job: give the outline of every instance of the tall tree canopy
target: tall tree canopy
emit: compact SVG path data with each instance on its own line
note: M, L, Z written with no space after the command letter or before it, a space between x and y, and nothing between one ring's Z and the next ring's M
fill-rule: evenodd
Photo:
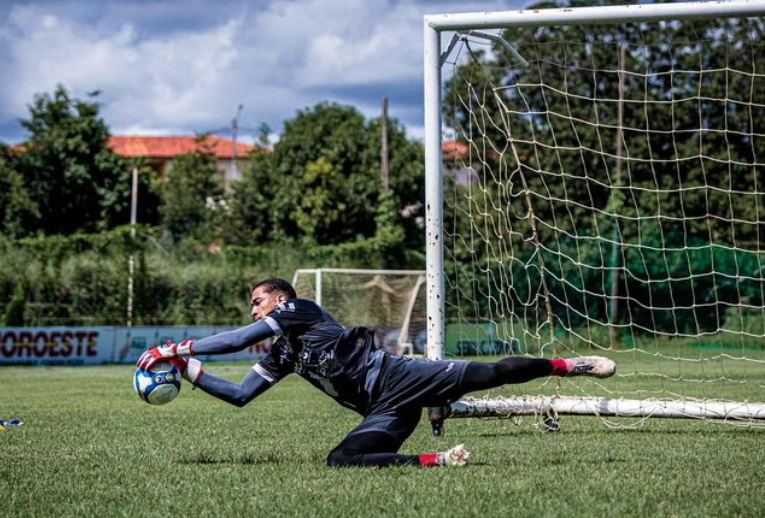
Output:
M50 234L67 234L79 231L89 232L129 223L131 183L131 164L108 149L109 129L99 113L98 92L91 93L88 100L73 99L62 85L51 94L37 94L29 108L29 117L20 121L30 136L15 152L7 155L11 168L20 174L38 215L35 231ZM148 177L141 175L140 183L142 222L155 223L157 200Z
M271 153L256 153L236 190L234 211L255 238L294 239L317 244L336 244L374 235L381 196L381 137L379 120L367 120L353 107L323 103L302 111L293 119L285 123L284 132ZM390 184L393 201L399 212L399 224L405 228L409 246L421 246L423 239L416 217L421 216L424 187L422 149L419 143L409 140L400 124L394 120L389 122Z

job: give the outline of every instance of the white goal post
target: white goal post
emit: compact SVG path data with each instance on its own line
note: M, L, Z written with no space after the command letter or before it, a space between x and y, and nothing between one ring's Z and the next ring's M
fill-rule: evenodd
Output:
M394 270L338 268L316 268L312 269L298 269L294 274L292 283L299 297L313 300L344 326L364 326L375 329L378 344L390 352L410 356L423 353L426 329L425 318L425 272L421 270Z
M765 402L765 195L765 158L765 102L765 0L736 0L724 1L429 15L424 17L424 98L426 194L427 358L464 355L448 351L449 330L484 327L520 344L519 353L544 357L603 354L614 359L619 367L616 378L595 382L545 382L544 393L457 402L446 413L451 417L565 414L632 418L685 417L758 425L765 417ZM463 152L445 158L444 143Z

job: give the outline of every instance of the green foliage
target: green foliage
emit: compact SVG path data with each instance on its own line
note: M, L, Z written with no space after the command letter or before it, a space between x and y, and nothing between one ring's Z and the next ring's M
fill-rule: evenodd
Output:
M108 228L129 222L130 192L130 164L107 148L109 133L108 128L99 115L100 106L95 100L86 101L72 98L62 85L51 94L38 94L29 108L30 116L20 122L30 135L22 145L23 151L11 153L11 167L23 176L27 190L38 214L36 230L48 234L87 232ZM146 177L141 180L142 200L148 214L156 200L151 194L151 184ZM94 91L89 98L94 99L100 94Z
M237 195L233 210L254 229L253 236L277 240L289 239L322 245L334 245L374 237L381 187L379 120L367 121L355 108L331 104L320 104L312 108L301 111L294 119L286 122L283 134L271 153L259 153L253 156L252 162L236 190L245 193L261 193L256 203L251 198ZM422 246L422 231L416 224L417 207L421 207L424 188L421 145L407 139L403 129L395 119L389 125L392 198L398 210L414 206L400 222L412 247Z
M271 126L264 122L259 125L257 129L258 143L262 148L269 148L269 139L272 132Z
M0 145L0 234L10 237L16 237L25 235L33 229L39 216L37 204L31 199L23 177L13 166L13 161L9 151L6 147Z
M339 226L343 216L348 207L343 201L333 201L335 194L333 187L341 184L340 175L333 165L323 156L314 161L308 162L305 166L304 182L306 188L295 201L296 206L292 216L300 232L311 239L327 235Z
M107 231L90 234L80 232L68 235L59 235L47 236L41 235L14 240L6 240L0 241L0 251L5 254L29 254L29 258L38 258L42 262L59 264L68 257L82 253L91 252L105 256L114 255L126 255L130 253L147 247L152 235L151 229L140 225L136 227L137 238L133 239L131 226L126 225Z
M405 245L405 235L404 228L400 221L402 216L397 209L394 197L389 193L383 193L378 204L375 225L376 231L374 236L336 245L326 245L308 248L314 263L326 267L351 267L355 265L360 268L387 269L424 269L425 262L424 253L409 249Z
M109 159L118 162L115 166L116 175L108 178L105 183L102 195L104 222L101 226L107 229L112 229L130 223L132 179L132 169L137 167L137 210L136 217L139 224L146 226L157 226L160 222L160 212L162 185L161 179L145 164L145 159L141 158L126 160L110 152Z
M276 182L269 180L269 173L273 167L273 154L269 152L257 152L252 155L249 165L243 172L243 178L234 184L234 188L228 197L231 213L226 230L226 241L231 244L242 246L250 246L264 241L272 234L273 222L271 215L273 203L273 196Z
M163 228L176 240L186 238L213 241L222 223L228 216L228 207L223 195L220 173L217 169L217 162L213 149L203 147L190 153L176 156L167 176L161 210ZM206 141L203 134L197 141L201 145Z
M395 239L401 228L380 234L391 238L375 237L339 245L307 246L289 243L254 246L225 245L215 246L187 239L177 243L149 228L139 227L134 240L128 226L108 232L34 237L17 240L0 240L0 314L7 312L12 299L21 289L26 306L24 318L27 325L122 325L126 319L128 272L128 258L132 254L135 261L133 322L138 325L245 324L250 321L247 304L249 287L262 278L277 276L291 279L296 269L323 266L381 268L414 265L421 268L425 261L421 254L399 252Z
M25 310L26 308L25 291L23 287L20 283L16 288L13 296L5 308L3 319L3 325L8 326L23 326L25 323Z
M422 147L408 138L397 120L389 123L391 192L381 194L379 120L368 121L352 107L324 104L303 111L285 125L285 132L273 150L254 152L241 180L224 193L213 149L206 148L176 157L164 180L157 179L143 160L127 161L107 150L108 128L100 116L96 92L87 100L75 99L61 86L53 94L36 95L27 120L21 121L31 136L17 151L0 150L0 310L11 311L13 295L23 288L26 304L24 319L30 324L121 324L126 316L128 256L136 260L133 321L138 324L246 323L246 288L257 278L279 275L290 279L296 268L324 266L397 268L418 268L423 266L421 216L423 188ZM138 220L137 238L133 239L129 226L131 175L134 167L139 169ZM263 144L270 130L262 127Z

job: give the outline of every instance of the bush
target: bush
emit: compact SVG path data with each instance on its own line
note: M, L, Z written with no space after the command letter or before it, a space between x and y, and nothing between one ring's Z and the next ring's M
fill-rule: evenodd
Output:
M17 241L0 240L0 309L7 325L12 321L34 326L47 325L124 325L127 317L128 264L131 252L135 259L133 323L137 325L239 325L249 323L248 299L250 286L263 278L277 276L290 280L296 269L316 267L369 267L389 265L393 260L397 262L411 261L409 267L422 267L422 257L416 254L387 254L386 243L374 238L341 245L314 247L292 243L283 243L249 247L204 245L190 239L176 243L158 236L147 229L140 229L134 243L127 227L108 232L67 236L36 237Z
M23 289L21 285L17 285L17 287L12 298L5 308L3 319L4 326L23 326L25 323L25 313L26 303Z

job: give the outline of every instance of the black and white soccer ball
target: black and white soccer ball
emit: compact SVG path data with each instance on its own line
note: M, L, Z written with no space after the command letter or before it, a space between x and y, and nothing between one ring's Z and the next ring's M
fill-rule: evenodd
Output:
M181 389L181 373L172 363L156 363L150 370L145 370L140 368L136 369L134 377L134 388L137 395L144 401L153 405L163 405L169 403L177 397Z

